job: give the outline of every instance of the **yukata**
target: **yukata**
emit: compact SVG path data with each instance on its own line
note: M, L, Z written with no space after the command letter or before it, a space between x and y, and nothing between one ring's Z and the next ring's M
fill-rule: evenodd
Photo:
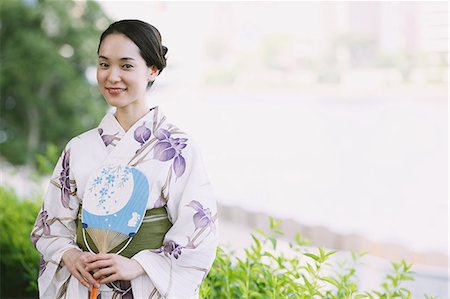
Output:
M218 243L216 202L198 150L190 136L168 122L158 107L154 107L125 132L118 122L113 113L107 113L97 128L90 130L70 140L57 163L31 235L32 242L41 254L40 271L38 281L40 298L89 298L90 290L78 282L63 264L62 255L71 248L86 252L86 244L80 236L80 217L84 194L91 183L89 174L106 165L112 168L122 166L134 167L145 175L150 185L145 217L137 234L142 230L141 242L133 245L134 239L122 254L138 261L145 271L144 274L130 281L121 281L111 285L100 285L98 298L197 298L201 282L204 280L214 260Z

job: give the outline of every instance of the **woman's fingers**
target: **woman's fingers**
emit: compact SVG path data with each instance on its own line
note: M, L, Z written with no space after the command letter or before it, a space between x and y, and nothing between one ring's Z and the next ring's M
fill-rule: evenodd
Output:
M82 252L76 249L70 249L63 254L62 261L67 268L70 272L80 283L88 288L91 286L89 284L95 285L98 284L92 276L84 269L86 264L85 260L93 256L93 254L88 252Z
M88 263L92 263L99 260L105 260L110 259L113 254L91 254L93 255L86 256L85 262Z
M111 260L109 259L105 259L107 260L100 260L93 262L87 264L85 268L87 270L85 271L90 271L97 272L98 269L104 268L112 265L113 264Z
M92 283L92 279L100 284L112 282L116 280L131 280L144 273L142 266L137 261L115 254L98 254L94 256L86 256L82 259L84 266L83 271L79 271L87 278L90 283ZM87 274L89 272L94 274L91 275Z
M89 288L90 287L89 283L85 280L79 272L75 271L72 274L79 282L87 288Z
M114 268L115 267L107 267L109 268L104 268L97 271L93 276L97 280L102 278L105 277L110 276L117 273L116 272Z
M71 274L79 281L79 282L87 288L90 288L91 285L99 286L98 282L88 273L83 273L77 269Z
M85 269L83 266L81 266L77 268L78 271L81 275L88 283L97 287L98 287L98 283L91 274L87 271Z
M91 257L90 254L86 253L84 253L79 259L77 263L76 264L76 269L81 275L89 284L97 286L99 284L98 283L88 271L86 271L86 260L87 260Z
M114 274L109 276L108 276L104 278L99 281L100 284L105 284L113 282L121 279L118 274Z

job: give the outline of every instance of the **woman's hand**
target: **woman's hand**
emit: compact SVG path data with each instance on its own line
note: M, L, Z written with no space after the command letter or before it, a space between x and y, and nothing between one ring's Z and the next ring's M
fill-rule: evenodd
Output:
M89 272L94 272L93 277L98 280L100 284L104 284L112 282L118 280L131 280L143 274L144 270L140 264L135 260L131 259L115 254L97 254L88 257L86 261L87 263L85 270Z
M98 287L99 285L98 283L88 271L86 271L87 259L95 255L89 252L82 252L73 248L68 250L63 254L62 259L63 262L73 276L78 279L79 282L89 289L91 285Z

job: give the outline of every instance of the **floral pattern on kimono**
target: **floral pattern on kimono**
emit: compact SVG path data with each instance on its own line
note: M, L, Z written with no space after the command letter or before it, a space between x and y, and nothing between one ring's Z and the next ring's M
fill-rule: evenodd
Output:
M67 276L68 270L62 267L60 263L63 253L72 248L79 249L75 242L74 233L76 226L75 221L78 210L79 201L76 195L77 188L75 180L70 170L70 142L69 142L59 159L53 172L49 186L44 197L44 201L31 234L32 243L41 254L38 282L40 297L45 298L55 297L59 290L62 289L65 283L65 279L59 280L60 276Z
M197 298L200 285L207 274L215 257L215 251L217 246L216 227L216 220L217 216L216 207L209 180L205 174L201 160L190 142L186 149L190 149L183 152L186 156L186 173L180 177L176 178L176 183L170 188L166 206L172 219L173 226L168 232L165 237L163 246L158 249L142 251L133 257L141 264L160 294L165 298ZM181 193L177 188L178 184L183 185Z
M214 260L218 241L217 232L217 214L216 201L199 152L192 138L168 122L157 106L140 119L126 132L122 128L111 112L106 115L97 128L84 133L72 139L65 148L56 166L40 212L30 238L42 255L40 268L41 272L38 282L40 298L88 298L88 290L75 279L61 262L61 258L64 252L72 248L80 249L75 242L76 222L79 206L82 201L89 174L107 160L136 167L146 175L152 186L147 208L166 207L169 219L173 225L166 234L161 248L150 248L139 252L132 258L139 262L145 270L145 274L131 280L133 298L198 298L199 286L206 276Z

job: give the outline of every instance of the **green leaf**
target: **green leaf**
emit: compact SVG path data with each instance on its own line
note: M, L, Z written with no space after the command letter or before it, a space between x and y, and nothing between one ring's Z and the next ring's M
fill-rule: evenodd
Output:
M319 279L327 282L333 285L338 288L340 284L339 283L335 278L329 277L320 277Z
M316 261L319 261L320 260L319 256L316 255L312 253L305 253L302 255L304 255L313 259Z
M271 217L270 218L270 229L272 230L280 226L282 222L281 220L277 220Z

